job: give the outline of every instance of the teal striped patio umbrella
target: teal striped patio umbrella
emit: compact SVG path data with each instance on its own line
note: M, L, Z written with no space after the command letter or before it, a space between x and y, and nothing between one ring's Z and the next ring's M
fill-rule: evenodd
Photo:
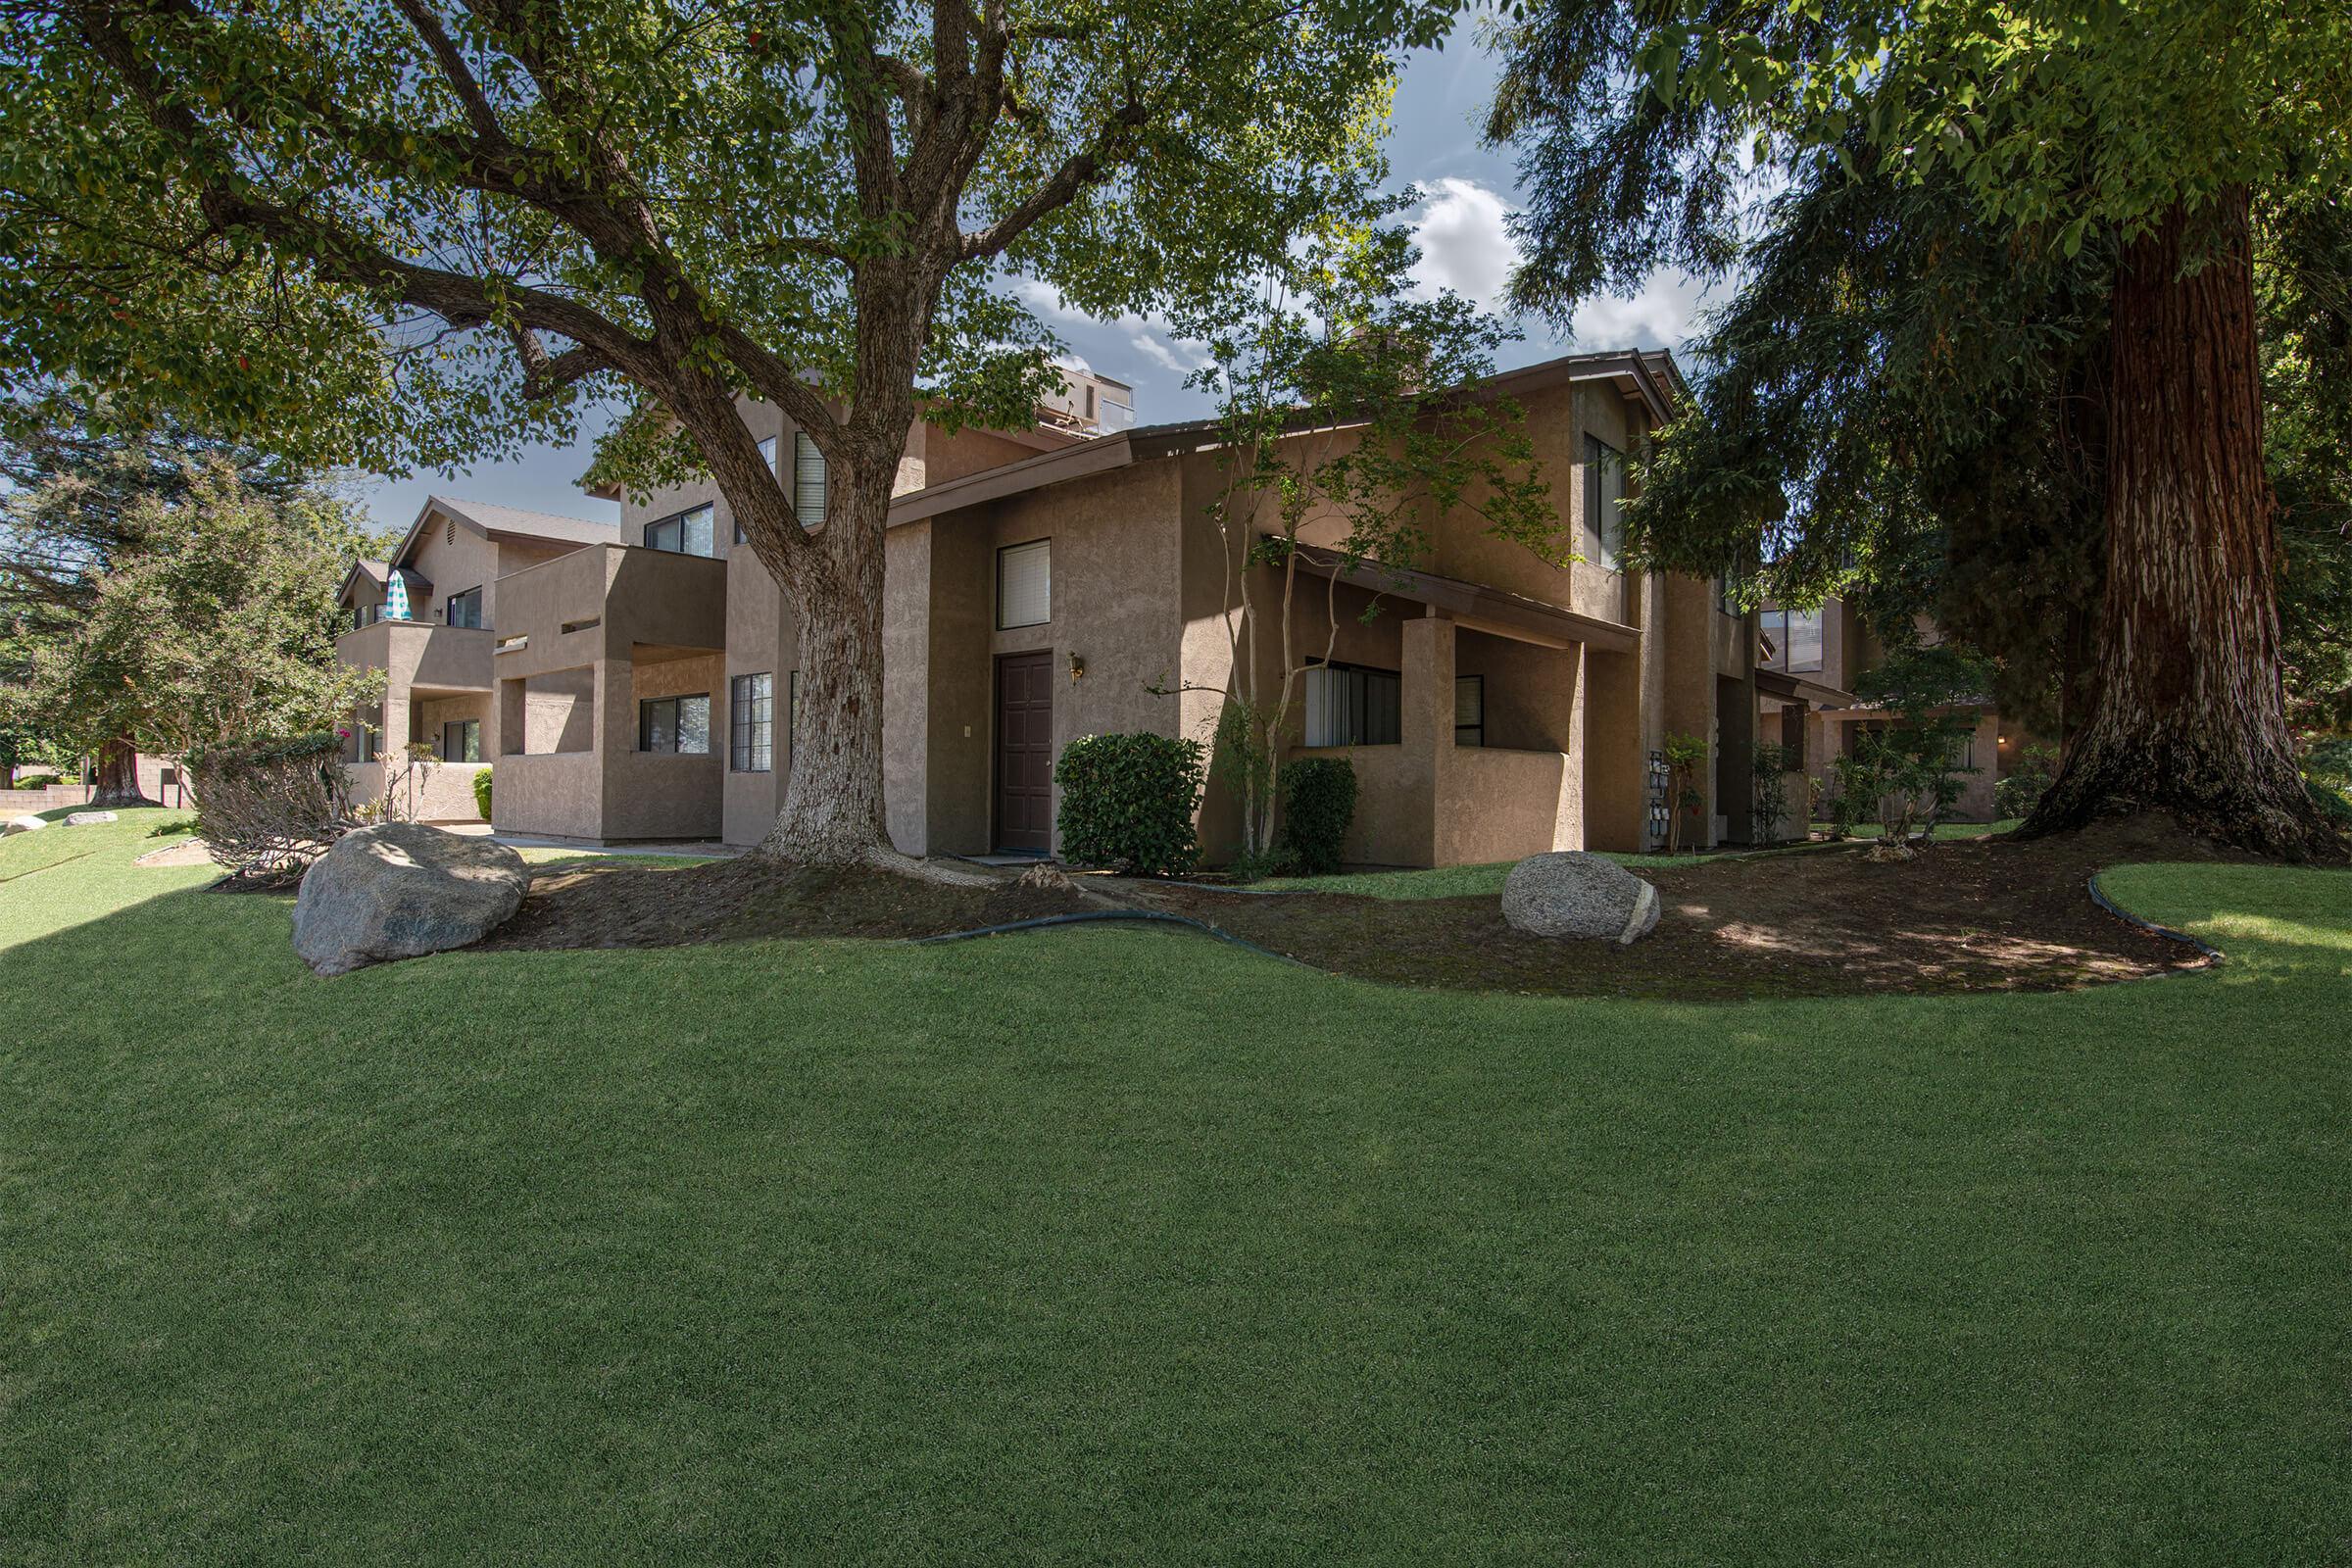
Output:
M389 574L387 593L382 614L385 619L406 621L412 618L412 611L404 573L396 569Z

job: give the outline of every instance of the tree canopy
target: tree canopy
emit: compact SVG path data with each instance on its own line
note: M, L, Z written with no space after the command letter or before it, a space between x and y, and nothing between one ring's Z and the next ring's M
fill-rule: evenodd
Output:
M190 408L299 458L361 462L381 469L490 457L571 431L582 388L661 405L670 359L778 403L822 439L882 368L860 331L878 275L912 261L937 273L938 302L895 323L945 408L1014 423L1027 419L1046 334L992 279L1015 271L1048 279L1078 307L1114 314L1182 292L1281 234L1369 155L1367 132L1386 109L1392 44L1435 35L1445 8L1370 4L704 5L242 1L236 4L18 5L0 85L0 366L73 373L131 418ZM953 227L954 255L928 253L941 226Z
M882 532L911 419L1024 424L1048 376L1050 334L1002 285L1019 273L1097 313L1162 304L1280 250L1336 197L1372 178L1398 48L1442 36L1452 7L1433 0L752 0L720 7L685 0L237 0L20 5L0 79L0 363L76 376L129 404L175 403L290 452L385 468L475 459L573 433L584 399L608 397L629 410L599 458L606 476L644 485L690 469L710 474L805 633L795 765L769 850L806 858L864 858L885 843L880 725ZM826 517L799 518L735 409L746 393L775 404L828 461Z
M1509 60L1490 128L1519 144L1527 195L1520 299L1560 316L1595 288L1630 282L1663 261L1737 286L1701 344L1702 410L1663 433L1628 521L1638 557L1702 570L1763 561L1757 586L1790 600L1857 590L1890 619L1923 608L1999 659L2004 700L2030 718L2083 735L2030 825L2039 831L2112 809L2169 808L2205 830L2282 854L2341 854L2301 797L2283 714L2273 483L2326 506L2310 431L2333 426L2303 350L2257 347L2328 340L2345 301L2298 264L2334 243L2282 244L2299 202L2301 242L2342 227L2332 196L2352 170L2352 24L2343 8L2006 0L1991 6L1558 0L1498 30ZM2284 452L2265 454L2265 398L2300 397ZM2312 530L2285 549L2288 576L2329 547Z
M7 709L74 750L96 752L124 737L150 753L180 755L209 746L329 729L382 676L339 664L334 641L347 624L336 595L344 567L354 556L376 545L346 504L311 488L275 494L249 486L234 467L218 459L191 458L180 495L142 494L122 514L130 547L93 580L89 599L71 621L32 641L28 681L8 694Z

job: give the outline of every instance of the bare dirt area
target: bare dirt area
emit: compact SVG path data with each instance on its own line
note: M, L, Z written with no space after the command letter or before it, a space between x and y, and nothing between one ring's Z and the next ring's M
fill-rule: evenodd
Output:
M523 906L479 947L490 950L654 947L775 937L886 939L928 936L1103 906L1104 901L1081 892L1026 887L1010 872L971 885L952 885L876 868L814 868L750 856L678 869L640 867L614 861L535 868Z
M1401 901L1332 895L1266 897L1171 887L1139 889L1136 900L1202 919L1245 939L1327 970L1430 988L1733 1001L1755 996L2063 989L2197 967L2208 961L2197 950L2119 919L2094 905L2085 886L2096 868L2134 860L2237 858L2160 825L2106 823L2082 833L2039 841L1993 838L1940 842L1903 862L1874 862L1859 843L1649 871L1633 866L1658 889L1664 911L1655 932L1633 946L1526 937L1507 926L1494 897Z
M2159 824L2126 821L2040 842L1996 838L1942 842L1902 862L1874 861L1860 843L1645 871L1665 906L1656 932L1634 946L1530 938L1507 927L1495 897L1395 900L1323 893L1269 896L1093 876L1062 886L1026 884L1011 870L986 872L972 885L953 885L880 868L804 868L751 857L680 869L575 863L538 869L521 911L481 946L493 950L651 947L775 937L887 939L928 937L1054 915L1121 908L1183 915L1324 970L1412 986L1519 993L1733 1000L1762 996L2065 989L2197 967L2209 960L2197 951L2099 909L2085 888L2096 868L2132 860L2239 858Z

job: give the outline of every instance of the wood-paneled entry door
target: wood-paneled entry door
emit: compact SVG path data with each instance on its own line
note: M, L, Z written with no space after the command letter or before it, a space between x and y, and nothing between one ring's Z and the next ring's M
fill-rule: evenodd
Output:
M1053 701L1051 650L999 657L997 662L995 745L996 847L1003 852L1048 854L1052 843Z

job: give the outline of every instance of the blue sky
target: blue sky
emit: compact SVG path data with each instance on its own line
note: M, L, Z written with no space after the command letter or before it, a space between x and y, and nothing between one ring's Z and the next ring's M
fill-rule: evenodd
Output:
M1446 49L1420 53L1407 62L1395 108L1389 155L1396 179L1423 187L1428 198L1414 216L1423 276L1492 306L1498 304L1514 257L1503 224L1514 200L1515 172L1510 156L1483 147L1478 127L1491 97L1496 64L1463 29ZM541 448L509 462L451 475L425 471L398 481L361 477L356 489L382 529L406 529L429 494L440 493L596 519L616 519L617 507L587 497L574 484L590 459L586 441L574 449ZM1135 386L1139 419L1147 423L1199 416L1208 411L1181 385L1189 367L1183 349L1148 320L1097 321L1062 314L1051 291L1024 290L1024 296L1089 366ZM1680 275L1660 273L1634 299L1594 299L1579 310L1572 334L1578 349L1682 347L1701 296ZM1540 321L1527 320L1524 340L1507 347L1504 368L1564 353L1563 341Z

